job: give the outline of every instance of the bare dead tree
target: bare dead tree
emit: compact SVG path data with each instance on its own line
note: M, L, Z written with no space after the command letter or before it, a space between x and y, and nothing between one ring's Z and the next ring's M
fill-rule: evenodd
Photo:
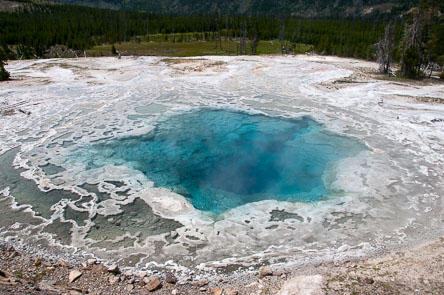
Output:
M257 48L259 44L259 31L257 23L256 22L252 24L252 35L251 48L251 52L254 56L257 52Z
M392 62L393 58L394 42L394 29L392 24L388 24L385 29L384 38L380 40L377 44L378 55L379 71L384 74L390 75L390 69Z
M284 45L285 35L285 25L283 21L281 19L280 24L280 30L279 35L281 46L281 53L285 53L286 49Z
M217 9L215 9L213 18L214 26L213 38L215 42L215 47L216 51L217 51L219 43L220 35L220 28L219 30L220 20L219 13ZM215 36L218 34L219 34L219 37Z
M240 35L240 43L239 47L240 55L247 54L248 54L248 50L247 43L248 45L247 38L247 26L245 22L242 25L242 29Z
M231 53L231 30L229 25L228 16L225 17L226 24L226 28L228 36L228 54L230 57Z

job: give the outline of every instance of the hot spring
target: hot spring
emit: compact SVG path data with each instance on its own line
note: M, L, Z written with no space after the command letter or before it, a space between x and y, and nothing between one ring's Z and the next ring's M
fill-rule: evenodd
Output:
M328 167L340 159L354 156L366 148L363 144L354 139L326 132L319 123L309 117L287 119L223 110L202 109L173 116L163 120L149 134L133 137L124 137L88 146L76 152L74 158L86 164L87 169L102 167L108 164L119 165L126 165L141 172L157 186L167 188L187 198L196 209L218 214L245 204L265 200L271 200L295 202L315 202L328 197L329 193L323 178L333 171Z
M17 75L27 77L0 88L0 102L13 105L26 101L20 107L32 113L0 116L0 240L41 250L68 253L70 257L94 256L104 262L118 264L122 269L151 271L154 267L168 267L189 276L192 271L241 269L248 272L250 267L265 263L287 266L368 254L422 241L442 232L442 134L438 120L442 115L441 105L405 101L405 94L442 97L442 88L432 86L420 91L414 87L405 87L378 80L361 83L343 83L338 80L353 74L349 67L363 62L322 57L218 57L214 56L171 63L156 57L18 61L13 63Z

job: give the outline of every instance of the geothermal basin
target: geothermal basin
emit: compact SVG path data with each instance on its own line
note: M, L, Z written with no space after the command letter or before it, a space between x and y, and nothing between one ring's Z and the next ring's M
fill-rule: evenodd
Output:
M116 263L129 271L164 267L186 273L197 269L212 270L232 266L247 272L251 265L269 263L283 266L318 260L363 255L409 245L442 234L442 219L444 122L444 88L438 84L417 86L404 82L396 82L374 78L375 65L366 62L332 57L282 56L278 57L214 57L165 60L157 57L19 61L11 62L7 68L16 79L0 87L1 106L16 105L32 114L17 113L0 117L0 199L2 216L0 239L57 255L94 256L107 263Z

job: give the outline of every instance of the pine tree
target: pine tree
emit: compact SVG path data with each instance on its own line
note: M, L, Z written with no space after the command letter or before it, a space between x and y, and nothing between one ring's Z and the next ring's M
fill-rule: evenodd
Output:
M434 57L431 42L433 43L433 30L439 17L439 9L436 2L432 0L422 0L414 10L412 18L405 24L405 28L403 42L403 49L401 59L401 72L403 76L410 78L416 78L420 76L423 76L428 69L433 68ZM435 41L440 43L441 36ZM433 72L430 69L430 75Z
M8 71L7 72L5 68L4 67L5 64L6 66L6 62L3 60L4 56L3 52L0 49L0 81L4 81L9 79L10 75Z

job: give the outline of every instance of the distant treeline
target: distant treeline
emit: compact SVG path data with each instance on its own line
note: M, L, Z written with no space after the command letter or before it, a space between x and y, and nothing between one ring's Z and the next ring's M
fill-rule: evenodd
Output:
M269 17L239 16L221 16L215 11L203 16L170 16L145 13L56 4L26 0L15 0L24 3L18 8L0 12L0 60L21 58L36 58L48 56L47 50L58 45L74 50L81 51L100 45L127 42L182 42L215 41L216 46L224 41L229 44L236 43L237 54L256 54L259 41L278 40L282 53L291 53L296 44L304 44L321 54L368 59L378 59L383 73L391 74L390 66L394 62L400 62L402 75L407 77L430 76L435 71L444 69L444 0L421 0L418 5L400 18L389 23L366 20L346 19L277 18Z
M9 59L20 58L43 57L47 49L55 45L63 45L76 50L84 50L96 45L133 41L152 34L177 35L177 40L186 41L190 39L181 38L181 34L194 32L195 39L207 40L222 39L239 40L243 38L250 40L281 40L283 48L289 42L313 45L315 50L320 53L368 59L374 58L371 48L384 33L385 24L371 21L311 19L295 18L285 19L262 17L230 16L221 16L216 13L211 13L205 16L167 16L125 11L102 9L78 6L45 4L45 3L28 3L15 10L7 12L0 12L0 44ZM395 41L399 43L402 33L402 27L399 23L396 27Z
M187 16L192 15L200 15L217 10L221 15L243 15L290 18L290 17L331 18L342 18L347 17L351 18L380 19L390 19L397 17L417 4L420 0L302 0L214 0L212 1L206 0L101 0L53 0L59 3L85 5L92 7L111 8L134 11L144 11L158 14Z

